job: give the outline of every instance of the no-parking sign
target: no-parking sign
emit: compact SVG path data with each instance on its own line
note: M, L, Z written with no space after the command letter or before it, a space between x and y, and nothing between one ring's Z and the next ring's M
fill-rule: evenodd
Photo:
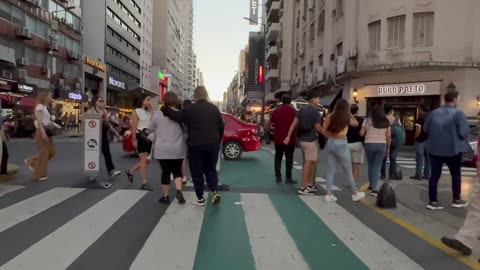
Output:
M84 144L84 169L85 175L90 176L97 176L100 170L101 141L101 122L102 120L100 115L86 114L84 118L85 127Z

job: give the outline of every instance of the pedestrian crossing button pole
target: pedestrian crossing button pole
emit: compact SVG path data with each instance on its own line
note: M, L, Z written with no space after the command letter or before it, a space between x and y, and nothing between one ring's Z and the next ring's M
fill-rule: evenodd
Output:
M100 170L101 140L101 136L102 119L100 115L90 114L86 114L84 118L84 128L85 132L84 137L84 173L88 178L90 183L96 183ZM113 184L106 182L100 182L99 184L102 188L106 189L110 188Z

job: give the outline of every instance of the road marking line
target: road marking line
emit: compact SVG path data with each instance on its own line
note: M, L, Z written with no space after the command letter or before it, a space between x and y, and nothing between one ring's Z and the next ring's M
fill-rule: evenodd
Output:
M55 188L32 197L0 210L0 233L46 210L83 191L85 189L77 188Z
M372 270L397 269L424 269L402 252L360 221L353 215L336 203L325 202L323 197L314 196L310 197L303 196L301 198L304 202L332 231L344 244ZM373 258L370 254L376 254Z
M199 207L190 203L196 199L194 192L183 192L187 203L183 205L173 202L169 207L151 233L141 250L129 269L142 270L157 270L161 264L162 269L193 269L197 247L204 216L205 207ZM165 248L166 243L176 243L167 247Z
M457 252L447 247L439 240L429 235L423 231L412 225L406 221L398 217L394 214L385 210L379 208L373 205L369 204L365 198L360 201L365 205L371 208L378 213L389 219L393 222L396 223L410 232L415 235L421 238L425 241L466 265L476 270L480 270L480 266L477 261L470 257L466 257L461 255ZM360 188L361 191L365 191L369 184L367 183Z
M341 189L334 185L332 187L332 191L341 191ZM326 185L321 185L321 187L323 187L326 191L327 189Z
M24 188L24 186L10 185L0 185L0 198L8 193Z
M261 270L277 269L281 270L300 269L311 269L308 265L297 247L295 242L291 237L283 222L272 203L268 195L262 194L241 194L242 201L244 202L243 206L248 233L252 251L255 261L255 268Z
M118 190L96 204L32 246L10 261L2 266L2 270L14 270L18 269L31 270L38 269L61 270L66 269L113 224L144 196L148 192L136 190Z
M303 167L298 165L297 165L293 167L297 170L302 170Z

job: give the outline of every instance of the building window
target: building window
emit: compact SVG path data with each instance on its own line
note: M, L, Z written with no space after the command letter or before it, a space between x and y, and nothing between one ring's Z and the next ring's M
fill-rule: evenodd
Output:
M337 44L336 49L336 56L342 56L343 54L343 42L341 42Z
M342 16L343 16L343 0L337 0L336 11L336 17L338 18Z
M392 17L387 19L388 29L388 47L391 48L404 48L405 46L405 22L406 18L405 14L400 16Z
M427 46L433 46L434 17L434 12L428 12L424 13L413 13L413 46L420 46L418 47Z
M318 18L318 31L317 35L320 35L323 31L324 33L325 27L325 10L322 10Z
M323 66L324 62L324 55L322 54L320 54L318 58L319 58L319 66Z
M369 42L369 50L372 51L376 51L380 49L381 26L381 21L379 20L368 24Z
M310 26L310 41L312 44L315 39L315 24L313 21Z

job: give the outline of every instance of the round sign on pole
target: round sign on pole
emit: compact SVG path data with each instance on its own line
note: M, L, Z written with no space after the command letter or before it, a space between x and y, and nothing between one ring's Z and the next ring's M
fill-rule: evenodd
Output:
M95 128L96 126L96 121L92 120L91 121L90 120L88 124L90 128Z
M89 169L95 169L96 167L96 163L94 162L89 162L88 165Z

